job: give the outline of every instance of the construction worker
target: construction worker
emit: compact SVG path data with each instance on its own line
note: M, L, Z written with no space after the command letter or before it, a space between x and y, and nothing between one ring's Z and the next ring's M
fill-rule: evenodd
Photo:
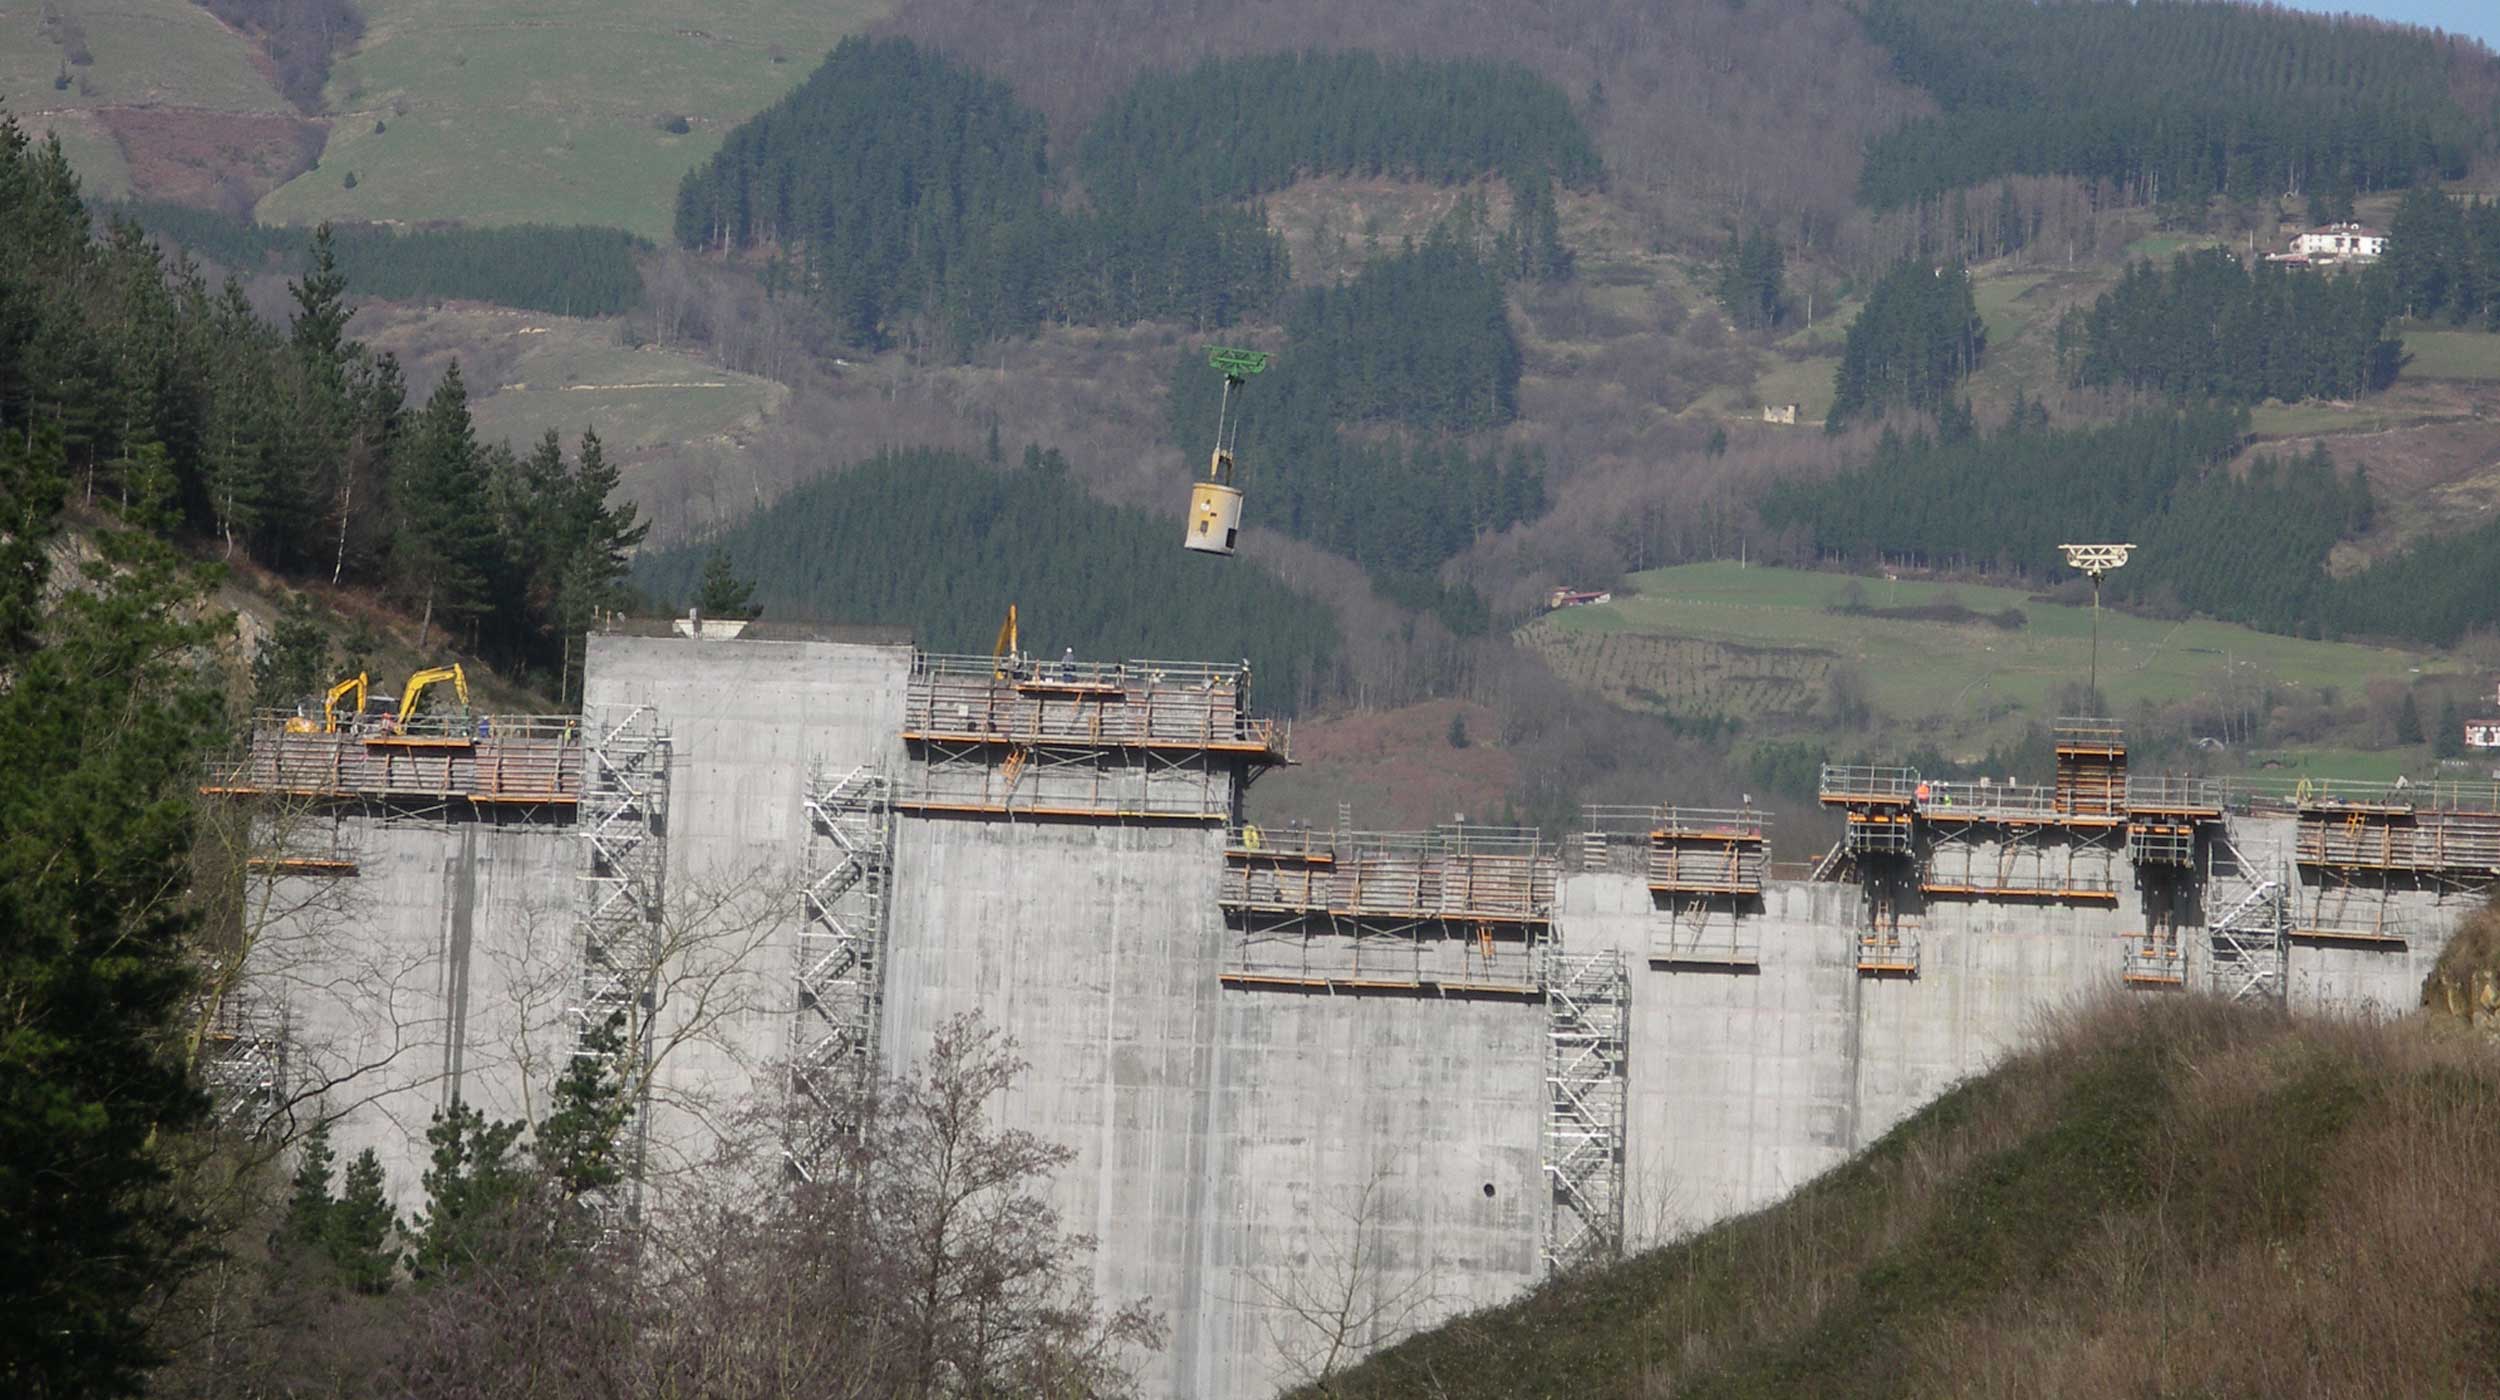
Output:
M1076 667L1075 658L1072 645L1063 652L1061 665L1063 681L1072 683L1076 678Z

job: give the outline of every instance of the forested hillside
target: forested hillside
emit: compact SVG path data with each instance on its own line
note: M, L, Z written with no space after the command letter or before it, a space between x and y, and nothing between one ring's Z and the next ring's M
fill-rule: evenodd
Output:
M1178 195L1199 204L1280 190L1299 178L1328 174L1402 177L1447 184L1495 173L1519 184L1556 180L1573 187L1593 186L1603 169L1570 98L1556 85L1512 62L1434 62L1355 51L1208 59L1184 72L1148 74L1118 96L1082 135L1077 165L1096 200Z
M2464 201L2437 190L2419 189L2406 192L2393 217L2385 267L2393 306L2407 316L2444 319L2456 325L2479 324L2500 332L2500 203L2476 197Z
M372 585L443 634L521 670L562 675L565 637L581 632L595 608L612 603L628 550L642 537L632 506L608 501L617 477L592 433L569 458L552 432L527 458L475 441L465 388L455 368L420 407L408 403L399 364L344 336L351 311L329 237L314 235L286 326L261 321L233 281L214 289L183 259L168 263L136 225L120 224L98 237L57 146L33 147L12 121L0 122L0 430L23 451L74 482L80 500L163 537L203 540L292 578Z
M1413 249L1377 260L1342 287L1307 289L1292 301L1282 356L1245 390L1236 479L1251 499L1248 520L1301 536L1387 575L1427 575L1478 537L1539 515L1546 505L1542 462L1522 451L1470 446L1451 435L1498 427L1514 420L1521 361L1500 279L1456 236L1444 230ZM1168 401L1172 439L1186 460L1205 462L1223 387L1200 353L1188 353L1172 371ZM1359 437L1341 429L1371 424Z
M2266 399L2351 398L2385 389L2399 374L2401 346L2384 333L2393 307L2393 283L2380 269L2331 277L2209 249L2177 257L2165 272L2147 262L2131 265L2120 285L2098 298L2088 313L2068 313L2081 330L2061 325L2061 349L2080 344L2071 357L2076 382L2090 386L2121 384L2181 398L2250 405Z
M2452 64L2483 62L2424 32L2357 22L2337 23L2231 4L2034 5L2013 0L1873 0L1862 12L1869 35L1889 50L1900 77L1932 95L1944 111L1889 132L1869 151L1861 179L1861 195L1877 208L1901 205L2008 174L2081 176L2103 181L2139 203L2227 194L2243 199L2313 191L2352 193L2404 185L2422 177L2460 177L2494 115L2461 107L2452 88Z
M1870 290L1865 307L1849 328L1834 383L1834 401L1825 426L1834 432L1857 419L1880 417L1889 408L1935 413L1950 405L1960 384L1976 369L1985 349L1985 328L1977 311L1967 267L1936 267L1912 260L1898 265Z
M987 465L952 453L914 450L881 453L797 491L714 541L637 560L634 582L647 596L677 605L692 599L716 551L752 588L766 618L907 625L920 645L939 652L986 653L1010 604L1019 608L1027 649L1051 656L1070 646L1086 657L1249 658L1259 679L1261 704L1288 713L1309 697L1336 654L1337 630L1325 607L1263 575L1181 551L1177 521L1098 503L1074 487L1061 454L1035 447L1014 467Z
M348 294L400 301L474 300L571 316L623 315L641 304L644 289L634 258L650 246L618 229L526 225L488 229L428 229L401 231L373 225L334 225L330 233L331 254ZM303 230L271 227L207 211L163 203L99 204L98 217L129 221L194 255L245 274L269 272L295 278L310 272L309 242Z
M676 204L676 238L686 248L771 249L792 259L795 277L847 342L876 347L897 334L905 317L924 316L951 348L964 349L994 335L1027 333L1043 321L1093 323L1165 316L1212 328L1271 302L1286 280L1285 258L1256 215L1161 199L1085 214L1045 206L1048 172L1042 119L1013 99L1005 85L901 41L851 39L789 97L733 132L711 163L687 175Z

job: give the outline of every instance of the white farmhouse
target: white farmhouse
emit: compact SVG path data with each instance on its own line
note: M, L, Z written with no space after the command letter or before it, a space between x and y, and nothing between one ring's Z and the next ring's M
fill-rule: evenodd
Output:
M2383 231L2355 222L2342 222L2324 225L2302 232L2295 237L2290 252L2316 261L2373 261L2384 255L2388 237Z

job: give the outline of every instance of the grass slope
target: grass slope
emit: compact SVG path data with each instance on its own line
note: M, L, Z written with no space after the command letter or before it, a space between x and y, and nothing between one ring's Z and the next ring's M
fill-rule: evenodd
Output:
M885 14L885 0L726 0L694 10L653 0L624 0L592 7L533 0L371 0L366 41L333 69L327 104L340 115L321 164L265 198L255 212L265 222L309 223L323 218L389 220L455 219L478 225L533 222L615 225L658 240L668 237L678 178L715 151L728 129L795 87L837 40ZM654 124L665 113L689 117L691 133L671 136Z
M1616 1397L2283 1395L2344 1396L2488 1394L2500 1380L2500 1215L2489 1210L2484 1165L2500 1147L2500 1067L2483 1040L2426 1024L2309 1023L2192 997L2119 1001L2059 1022L2039 1048L1945 1095L1868 1150L1770 1209L1416 1336L1302 1394L1335 1397Z
M275 113L292 110L254 61L249 42L190 0L52 0L0 6L0 94L23 119L51 110L84 110L113 105L159 105L216 112ZM53 88L63 61L62 26L46 24L45 10L53 10L83 35L93 63L68 69L75 84L65 91Z
M1565 677L1618 703L1691 717L1715 715L1813 730L1832 726L1834 673L1855 672L1881 727L1911 745L1923 739L1971 758L2056 714L2059 691L2083 684L2090 663L2091 609L2034 602L2021 590L1937 583L1860 581L1858 586L1873 609L1917 608L1954 601L1978 614L2019 608L2027 620L2021 628L1841 614L1832 610L1852 581L1833 574L1713 563L1644 572L1612 604L1551 613L1520 634ZM2118 713L2268 684L2357 693L2372 680L2402 680L2442 665L2415 653L2343 643L2309 642L2211 621L2162 622L2105 610L2100 619L2100 687Z
M776 381L723 369L709 358L677 350L621 345L611 322L463 305L440 308L375 308L357 323L356 334L432 374L443 359L458 358L468 379L477 434L485 442L508 441L524 452L551 426L571 445L585 426L595 429L622 473L621 494L642 506L647 516L684 511L687 496L718 497L706 515L714 519L760 503L765 491L743 464L744 447L785 405L791 391Z

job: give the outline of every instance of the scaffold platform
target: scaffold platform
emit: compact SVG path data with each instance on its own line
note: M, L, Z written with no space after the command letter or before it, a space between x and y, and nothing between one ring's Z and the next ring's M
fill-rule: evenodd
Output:
M290 732L291 712L265 711L255 715L241 751L212 760L200 790L206 795L234 797L287 797L319 802L446 803L488 808L575 807L580 799L585 752L578 720L569 716L487 716L457 720L458 728L393 732Z
M1392 833L1242 826L1227 841L1217 898L1231 931L1231 946L1219 980L1243 988L1524 997L1536 995L1553 912L1558 853L1532 830L1460 826Z
M1227 910L1351 920L1417 921L1427 920L1543 926L1551 921L1558 864L1557 851L1530 829L1446 826L1420 832L1385 833L1243 826L1227 840L1218 903Z
M2184 988L2186 983L2185 952L2180 940L2157 933L2127 934L2122 956L2121 977L2126 986L2147 989Z
M898 783L893 806L908 811L1082 819L1216 822L1234 819L1239 787L1269 767L1290 762L1288 725L1248 713L1249 668L1163 661L1052 662L921 653L908 681L902 736L913 761Z
M1655 893L1749 895L1760 894L1769 857L1765 815L1754 808L1728 809L1667 807L1655 809L1649 831L1646 870L1647 887Z
M1888 925L1880 927L1861 929L1857 937L1856 969L1861 977L1915 978L1918 974L1920 965L1919 939L1915 930L1905 926Z

